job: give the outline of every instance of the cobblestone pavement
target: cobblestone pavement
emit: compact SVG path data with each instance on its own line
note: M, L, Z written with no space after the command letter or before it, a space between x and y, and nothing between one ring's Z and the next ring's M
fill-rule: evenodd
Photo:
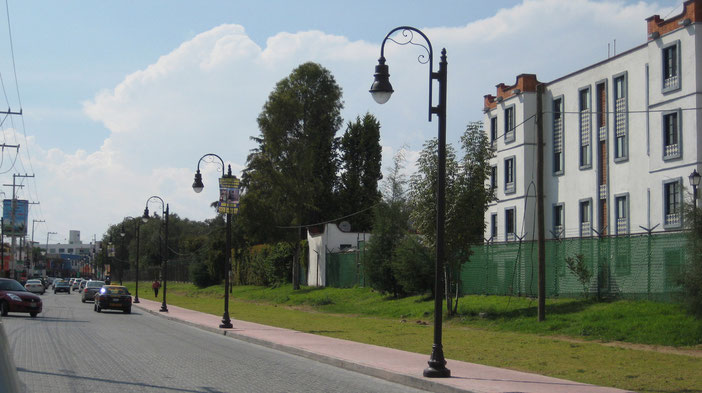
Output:
M115 311L94 312L92 303L81 303L79 294L54 294L47 292L43 297L45 310L36 319L24 314L11 314L3 320L19 375L29 392L45 393L88 392L377 392L420 392L414 389L307 359L209 332L152 315L136 307L130 315Z

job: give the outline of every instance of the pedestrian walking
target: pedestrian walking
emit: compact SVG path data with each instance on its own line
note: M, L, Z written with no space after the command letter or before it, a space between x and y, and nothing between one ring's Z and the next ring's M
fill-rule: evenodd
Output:
M154 280L154 281L152 284L152 288L154 292L155 297L157 298L158 296L159 289L161 285L159 281L158 280Z

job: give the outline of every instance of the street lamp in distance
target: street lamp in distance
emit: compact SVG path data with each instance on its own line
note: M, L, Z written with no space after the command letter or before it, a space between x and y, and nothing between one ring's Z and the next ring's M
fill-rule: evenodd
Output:
M225 268L224 272L225 280L225 285L224 289L225 295L224 310L220 328L233 328L229 313L229 287L230 285L229 274L231 270L231 233L232 211L235 206L229 206L230 200L235 201L229 196L230 192L228 186L236 184L236 191L231 191L237 194L235 198L238 204L238 181L231 171L231 166L228 166L228 171L225 175L225 165L223 160L220 156L210 153L202 156L198 162L197 169L192 187L195 192L199 193L204 189L204 185L200 171L200 164L202 161L218 163L214 160L218 158L222 172L222 176L220 180L220 212L226 212L226 229L225 252ZM223 202L228 205L222 206Z
M697 207L697 190L700 183L700 180L702 176L698 173L696 169L694 169L692 173L689 176L689 181L691 186L693 190L693 203L695 210Z
M162 254L162 269L161 278L163 283L162 306L159 312L168 312L166 300L167 290L167 271L168 249L168 233L169 211L169 206L160 196L152 196L147 199L145 209L141 220L145 223L149 221L149 214L148 205L150 201L157 200L160 202L162 209L162 216L166 218L164 223L165 231L163 251L166 254Z

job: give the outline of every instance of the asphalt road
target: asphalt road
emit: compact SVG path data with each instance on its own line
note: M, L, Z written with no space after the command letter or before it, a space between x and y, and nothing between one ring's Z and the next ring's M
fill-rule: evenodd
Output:
M28 392L46 393L59 392L201 392L205 393L228 392L418 392L418 390L234 339L229 337L208 332L146 313L135 307L130 315L117 311L94 312L92 302L82 304L76 291L70 294L48 292L42 296L44 303L43 311L36 319L24 314L11 313L3 320L20 378L26 385Z

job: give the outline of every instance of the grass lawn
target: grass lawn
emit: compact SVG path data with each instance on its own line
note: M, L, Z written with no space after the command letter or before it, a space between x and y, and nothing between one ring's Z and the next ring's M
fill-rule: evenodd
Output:
M447 358L542 374L577 381L643 392L702 392L702 321L689 318L679 306L643 301L623 301L598 303L574 299L547 300L546 322L536 323L536 300L491 296L468 296L460 299L459 316L446 320L443 336L444 350ZM230 314L233 318L350 340L395 348L429 355L432 343L433 300L413 296L398 300L386 298L368 289L304 288L296 292L288 285L277 288L243 286L234 288L230 303ZM223 313L223 285L199 289L190 284L168 283L168 303L217 315ZM154 299L149 283L140 283L140 298ZM680 354L666 353L649 346L675 347ZM631 343L614 346L602 342L615 341ZM134 283L126 283L133 293Z

